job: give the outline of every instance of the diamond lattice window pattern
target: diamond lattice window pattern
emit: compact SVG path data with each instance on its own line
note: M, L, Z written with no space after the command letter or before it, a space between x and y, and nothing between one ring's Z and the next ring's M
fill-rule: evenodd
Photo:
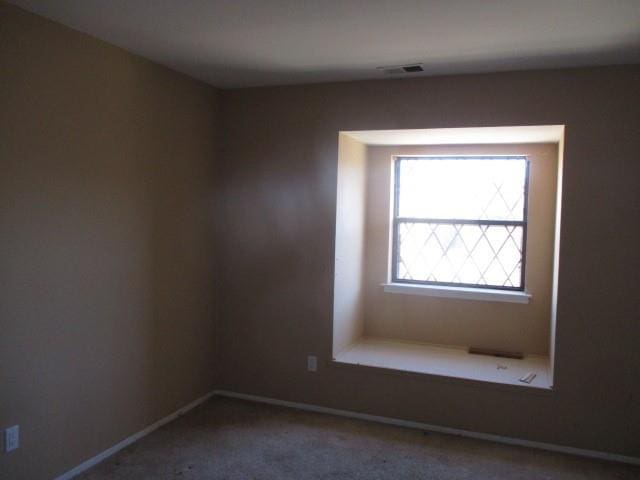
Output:
M399 282L436 284L522 290L524 273L524 243L526 235L526 206L528 162L526 157L499 157L400 157L396 159L396 190L394 224L394 265L393 280Z

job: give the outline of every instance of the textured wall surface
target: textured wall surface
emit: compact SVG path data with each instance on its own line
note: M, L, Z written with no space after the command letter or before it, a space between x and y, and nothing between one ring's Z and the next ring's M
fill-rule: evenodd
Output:
M21 447L13 453L0 455L0 479L33 480L53 478L209 391L214 384L215 358L212 228L212 165L215 149L217 92L212 88L52 22L0 3L0 332L0 428L21 424Z
M564 445L640 456L640 352L638 348L640 299L636 291L640 261L638 242L640 207L638 180L640 175L638 123L640 119L640 66L458 76L222 91L224 162L220 162L220 215L224 260L222 266L222 352L225 369L221 385L231 390ZM557 325L555 389L543 394L521 389L331 364L333 278L338 131L555 124L566 125ZM306 373L305 355L314 352L321 357L319 372Z

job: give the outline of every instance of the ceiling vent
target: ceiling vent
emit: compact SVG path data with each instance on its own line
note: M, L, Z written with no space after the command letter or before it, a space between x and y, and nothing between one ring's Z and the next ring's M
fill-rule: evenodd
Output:
M418 64L399 65L395 66L388 66L378 67L376 68L386 74L397 74L418 73L424 71L423 64L418 63Z

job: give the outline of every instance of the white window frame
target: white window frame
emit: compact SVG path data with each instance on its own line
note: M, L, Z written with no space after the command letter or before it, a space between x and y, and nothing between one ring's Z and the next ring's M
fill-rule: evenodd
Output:
M530 161L526 155L405 155L394 157L392 187L393 196L391 214L391 235L390 244L389 281L383 285L385 292L392 293L472 300L495 301L514 303L529 303L531 295L525 292L526 245L528 217ZM523 211L523 221L504 221L482 220L462 221L463 223L482 224L498 224L522 226L521 282L519 287L501 287L478 284L466 284L400 279L397 275L399 248L398 227L399 223L417 220L399 217L399 207L398 203L400 190L399 180L400 162L405 159L418 159L416 158L433 159L482 159L497 158L526 160ZM461 222L455 219L448 219L442 223ZM417 219L419 221L428 221L428 219Z

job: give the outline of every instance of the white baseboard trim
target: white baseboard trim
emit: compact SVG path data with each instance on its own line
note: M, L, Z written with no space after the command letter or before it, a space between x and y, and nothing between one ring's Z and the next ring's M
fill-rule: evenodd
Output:
M92 467L126 447L180 416L201 404L210 398L215 395L215 391L211 391L165 417L159 420L142 430L128 437L104 451L87 460L70 470L55 478L55 480L69 480Z
M482 433L447 427L362 413L276 399L222 390L215 390L215 395L281 406L308 411L358 419L433 432L448 434L506 444L574 455L635 465L640 465L640 458L604 452L559 445L491 434Z

